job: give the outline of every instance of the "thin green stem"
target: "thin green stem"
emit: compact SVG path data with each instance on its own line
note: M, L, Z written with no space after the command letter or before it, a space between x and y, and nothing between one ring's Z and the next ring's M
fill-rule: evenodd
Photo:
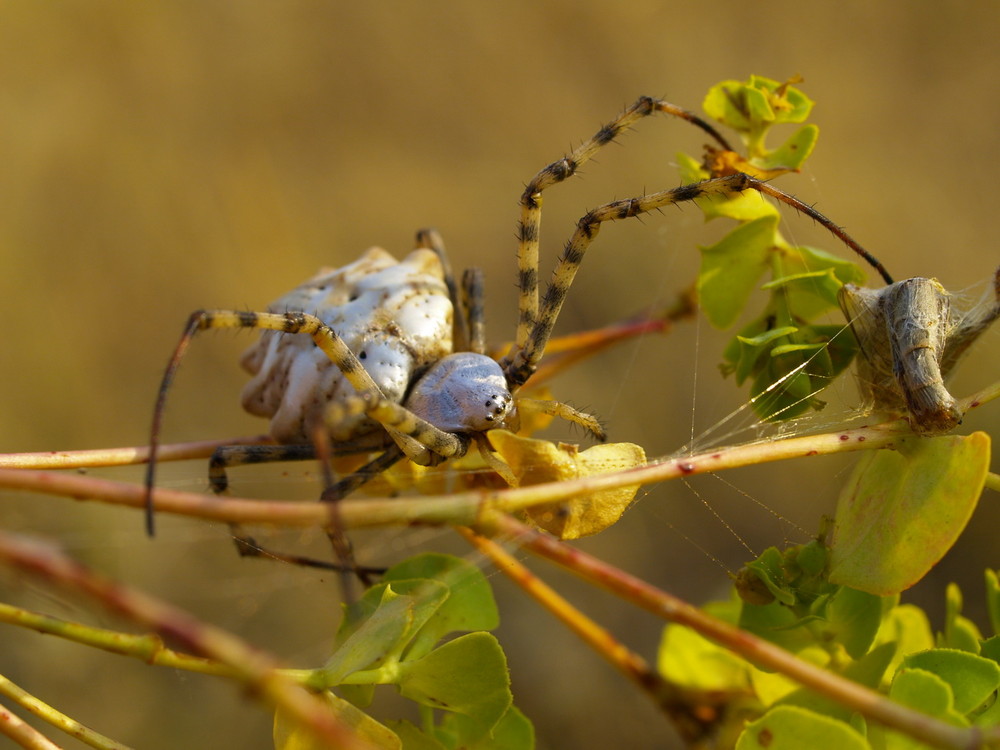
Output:
M19 626L120 655L129 656L150 664L205 674L230 677L235 675L234 670L215 661L178 652L164 647L162 639L157 634L130 634L86 625L19 608L5 603L0 603L0 622Z
M989 488L996 492L1000 492L1000 475L988 471L985 482L985 487Z

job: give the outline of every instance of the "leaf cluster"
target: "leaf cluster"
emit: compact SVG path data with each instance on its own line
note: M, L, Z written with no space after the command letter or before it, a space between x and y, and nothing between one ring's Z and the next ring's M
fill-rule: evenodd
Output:
M839 325L825 325L814 321L826 311L838 308L838 292L844 284L862 282L864 275L858 266L819 249L791 244L779 232L780 216L776 207L751 190L733 197L696 200L708 220L724 216L740 224L714 245L701 248L701 265L696 286L703 311L714 326L724 329L733 326L758 287L768 293L763 309L739 330L723 352L722 374L733 375L738 385L748 381L754 410L763 419L788 419L824 405L816 396L830 380L848 367L857 349L851 334ZM798 170L811 153L818 136L818 127L805 123L775 149L767 148L766 137L772 125L804 122L814 103L792 85L756 76L744 83L729 80L711 88L702 106L710 117L738 132L746 147L746 155L709 149L703 162L681 153L677 156L683 181L694 182L738 171L763 179ZM766 273L770 280L760 284Z
M529 721L513 706L506 660L498 641L489 631L499 625L499 617L489 584L476 566L459 558L440 554L424 554L404 561L389 569L380 583L368 589L356 603L346 606L335 640L333 653L324 666L303 676L306 685L324 695L332 713L377 747L428 750L449 750L453 748L532 748L534 731ZM403 719L383 724L363 712L371 703L377 685L392 685L419 708L420 726ZM276 750L320 750L310 734L280 711L275 716L274 737Z
M916 606L899 603L898 595L880 596L829 582L824 573L828 551L819 540L781 553L773 547L747 566L735 588L742 597L706 606L714 615L791 651L803 659L886 695L889 699L955 726L996 726L1000 719L1000 592L996 571L986 571L987 597L993 635L984 637L974 623L961 615L962 595L953 583L947 590L947 612L943 630L934 635L924 612ZM722 747L734 745L738 750L799 748L877 750L928 747L923 743L868 722L850 708L801 687L781 674L771 673L683 627L668 624L661 642L657 667L668 680L689 690L715 690L742 696L741 711L730 711L725 723L716 728ZM745 724L748 713L757 717Z

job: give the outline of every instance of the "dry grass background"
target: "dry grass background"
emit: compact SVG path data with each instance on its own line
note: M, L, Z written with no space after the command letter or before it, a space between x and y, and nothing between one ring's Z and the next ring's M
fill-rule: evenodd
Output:
M144 443L156 382L187 313L198 307L259 308L322 265L342 265L372 243L403 254L418 226L435 225L445 234L455 264L486 267L491 338L508 338L515 323L514 234L517 195L528 178L645 92L697 110L707 86L726 78L803 76L823 134L806 172L780 182L845 226L899 277L927 274L959 289L984 279L997 264L996 194L1000 7L993 4L738 2L459 2L95 2L9 2L0 7L0 308L5 323L0 361L0 451L104 447ZM320 662L336 619L332 580L234 557L223 530L164 518L156 541L145 540L137 514L3 494L5 526L50 535L93 565L201 613L303 666ZM0 671L74 716L138 748L269 747L269 718L225 684L149 668L25 633L0 632ZM510 655L516 701L535 719L542 748L670 747L674 735L640 695L496 577L504 617L499 635ZM557 382L557 395L607 417L614 438L641 442L652 456L673 451L690 437L693 395L698 432L738 406L742 397L714 371L722 338L704 326L622 347ZM690 281L697 262L694 244L712 242L720 230L688 209L604 229L567 304L562 331L599 325L671 296ZM584 546L697 602L723 591L730 570L749 554L683 488L655 488L619 526ZM662 119L643 123L574 182L547 195L543 255L550 263L578 215L598 203L676 184L673 153L698 151L703 139L687 125ZM248 338L224 333L196 341L168 410L168 440L258 433L264 426L239 412L237 396L244 378L234 363ZM825 460L733 474L737 487L811 530L831 505L848 463ZM996 510L983 508L959 548L917 593L939 600L944 579L961 577L971 605L978 597L981 569L996 560ZM695 486L757 550L791 532L737 492L709 479ZM641 651L652 656L660 624L554 574L552 579ZM4 577L4 596L64 616L107 622L86 604ZM314 480L297 470L243 475L242 494L311 496ZM970 357L957 381L960 394L989 383L999 370L995 330ZM406 553L412 534L361 540L362 552L391 559ZM833 249L833 242L797 216L785 216L790 237ZM201 463L165 471L165 484L203 487ZM996 405L970 417L969 426L997 430ZM425 535L430 546L463 550L444 532ZM848 403L854 390L848 381L837 390Z

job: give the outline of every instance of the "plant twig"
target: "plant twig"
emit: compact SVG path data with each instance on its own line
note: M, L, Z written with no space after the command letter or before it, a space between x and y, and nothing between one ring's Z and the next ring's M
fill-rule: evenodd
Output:
M0 704L0 734L7 736L20 746L29 750L60 750L60 746L55 744L41 733L18 716L12 713L5 707Z
M0 467L23 469L67 469L118 466L142 464L148 461L149 445L130 447L67 451L55 451L0 454ZM210 457L215 449L225 446L259 444L270 442L270 438L265 435L220 440L198 441L174 444L163 446L158 454L158 461L184 460Z
M154 633L130 634L69 621L5 604L0 602L0 622L19 626L113 653L132 657L149 664L200 673L231 677L235 674L233 669L215 661L179 652L166 648L161 638Z
M24 690L4 676L0 674L0 694L48 723L88 745L103 750L131 750L128 746L106 737L60 712Z

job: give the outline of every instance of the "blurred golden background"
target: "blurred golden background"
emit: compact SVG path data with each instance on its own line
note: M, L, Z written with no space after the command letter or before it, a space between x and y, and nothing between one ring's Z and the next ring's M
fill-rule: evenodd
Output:
M998 263L996 203L1000 6L991 3L745 2L457 2L94 2L8 2L0 10L0 306L5 323L0 368L0 451L94 448L145 443L156 385L187 314L199 307L259 309L324 265L343 265L372 243L403 255L419 227L439 227L456 265L486 268L490 339L511 338L516 320L514 229L521 187L535 172L590 135L640 94L657 95L696 111L710 84L755 73L782 80L801 73L822 135L806 170L778 182L843 225L899 278L935 275L951 290L986 280ZM337 619L333 578L235 557L225 529L164 517L157 540L145 539L138 514L68 501L1 494L4 526L51 537L97 568L191 609L302 666L321 664ZM582 546L696 603L723 594L731 571L751 554L700 502L707 500L757 554L767 545L802 540L832 506L851 460L818 459L798 465L766 466L684 486L651 489L618 526ZM157 669L7 628L0 633L0 672L76 718L139 748L270 748L270 717L225 683ZM671 453L739 406L747 396L717 375L723 336L702 323L621 346L556 381L554 395L605 417L613 439L639 442L651 456ZM540 748L672 747L675 735L645 699L501 578L495 576L517 704L534 720ZM710 244L723 232L690 207L605 228L583 267L559 325L563 332L598 326L670 299L694 279L697 243ZM601 153L580 178L545 195L542 261L550 265L580 214L599 203L676 185L675 152L699 153L704 138L685 124L655 117ZM250 337L222 332L196 340L171 397L164 438L183 440L255 434L266 425L240 412L238 355ZM912 595L939 604L945 580L962 580L970 612L979 612L982 567L996 565L997 510L983 507L957 549ZM538 565L538 570L650 659L662 624ZM3 575L0 586L6 599L90 623L119 624L85 603ZM295 467L242 473L240 495L312 497L316 486L311 472ZM447 532L400 533L359 540L359 552L393 561L416 543L467 553ZM996 329L984 336L954 381L959 396L991 383L1000 371ZM790 239L846 253L809 222L786 212L783 226ZM203 489L205 465L196 462L164 469L164 485ZM855 391L844 377L820 419L836 423ZM969 416L965 428L998 431L1000 413L995 403ZM136 480L137 470L102 474Z

